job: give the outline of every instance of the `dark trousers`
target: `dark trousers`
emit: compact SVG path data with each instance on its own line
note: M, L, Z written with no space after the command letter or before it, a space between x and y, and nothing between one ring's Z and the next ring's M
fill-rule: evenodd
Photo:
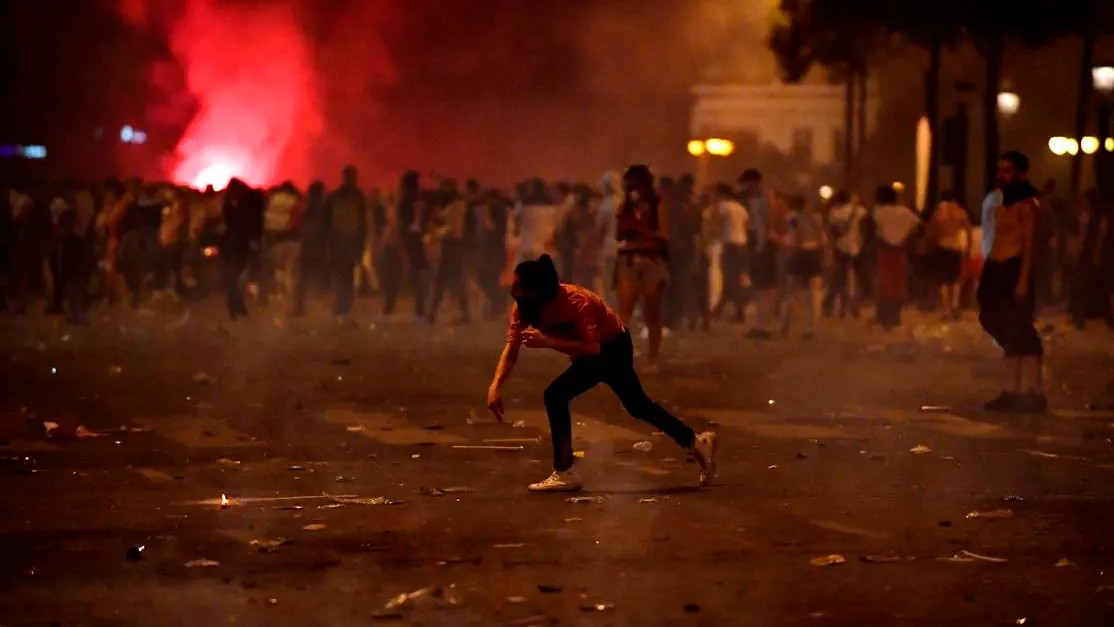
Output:
M335 238L330 243L330 261L332 284L332 288L334 292L334 314L338 316L346 316L351 313L354 297L354 289L355 269L362 253L360 244L347 238Z
M230 318L234 320L248 315L244 294L244 284L250 260L250 256L247 243L240 245L234 245L222 251L222 280L225 290Z
M573 459L571 416L569 406L571 400L601 383L607 384L619 398L626 410L634 417L650 424L670 437L685 449L691 448L696 438L693 430L648 397L645 392L633 367L633 345L628 331L603 344L599 355L574 359L571 365L548 386L543 395L552 437L555 471L565 471L572 467Z
M415 316L423 319L426 314L426 301L428 294L428 275L430 269L421 234L408 232L403 237L403 248L408 262L412 294L415 301Z
M850 288L851 278L854 277L857 290L861 290L862 282L859 277L858 264L858 258L850 256L840 251L836 251L828 289L823 302L823 309L826 315L832 315L835 310L835 302L839 301L839 316L843 317L849 313L854 316L858 316L858 295L851 295Z
M1030 276L1027 299L1019 301L1015 294L1021 271L1021 257L1015 257L1002 261L987 260L984 265L978 289L977 298L980 307L979 320L983 328L1004 351L1006 357L1019 357L1038 356L1043 353L1042 343L1034 324L1034 277Z
M459 304L464 320L468 321L470 317L468 294L464 271L464 248L462 240L446 238L442 243L441 256L428 313L428 318L430 322L434 321L445 292L450 290L454 294Z
M717 318L723 314L728 304L734 304L736 311L736 319L742 320L745 316L746 292L742 284L742 277L745 270L746 252L745 246L730 244L723 244L721 263L723 275L723 289L722 298L716 308L715 314Z
M396 243L388 243L383 246L376 259L376 264L383 296L383 314L388 315L392 314L396 308L399 292L402 286L404 265L401 247Z

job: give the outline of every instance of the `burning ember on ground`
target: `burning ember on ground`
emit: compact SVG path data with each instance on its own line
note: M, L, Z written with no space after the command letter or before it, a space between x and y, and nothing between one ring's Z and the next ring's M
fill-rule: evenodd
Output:
M231 506L231 502L225 494L221 494L220 505L222 509L227 508Z

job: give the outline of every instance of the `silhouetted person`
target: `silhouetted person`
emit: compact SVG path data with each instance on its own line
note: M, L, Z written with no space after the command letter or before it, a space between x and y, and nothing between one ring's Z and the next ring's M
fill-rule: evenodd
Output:
M325 185L320 181L313 181L308 189L306 203L299 230L300 253L297 274L295 282L293 313L296 316L304 315L307 284L313 277L320 276L319 270L325 257L324 232L322 220L324 212L325 194Z
M358 176L356 168L349 166L343 170L343 184L326 198L324 209L324 223L328 231L329 258L335 299L334 312L339 321L346 320L351 313L354 296L355 269L361 258L367 238L368 216L366 199L358 186Z
M428 316L429 323L434 323L444 293L449 290L455 295L462 313L462 322L468 323L470 319L469 304L464 270L465 256L464 239L468 208L465 200L453 190L449 189L444 191L439 203L439 226L433 235L440 243L441 251Z
M230 317L235 320L248 314L244 297L244 283L253 252L258 250L263 232L263 198L261 193L253 190L237 178L229 182L222 208L226 229L223 247L221 251L222 261L222 272Z
M426 315L426 300L428 289L428 275L430 268L423 241L423 233L427 219L420 193L420 180L417 172L408 172L402 176L400 187L400 196L398 208L399 229L404 254L409 267L411 287L415 301L415 315L417 320L424 320Z

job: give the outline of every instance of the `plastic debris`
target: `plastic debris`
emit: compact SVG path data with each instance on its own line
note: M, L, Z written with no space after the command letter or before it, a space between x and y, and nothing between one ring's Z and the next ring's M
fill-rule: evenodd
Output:
M574 497L569 497L566 502L575 504L584 503L601 503L604 501L603 497L597 496L578 496Z
M583 519L578 517L572 517L568 518L565 518L564 521L566 523L570 523L583 522Z
M520 596L512 596L507 598L508 603L516 604L520 604L526 602L526 597Z
M584 451L574 451L573 455L575 459L584 459L586 456L586 452Z
M199 372L194 374L192 378L193 382L206 385L215 383L216 379L207 373L205 372Z
M112 366L109 370L110 376L120 376L122 373L122 368L119 366Z
M474 491L472 488L465 486L450 486L446 487L440 488L441 491L446 494L451 494L470 493Z
M61 427L58 422L44 421L43 426L46 432L47 438L64 439L79 439L103 437L107 434L90 430L79 424L71 430L67 427Z
M918 444L910 449L909 452L913 454L924 454L931 453L932 449L924 445Z
M393 505L398 505L403 503L403 501L393 500L381 496L379 497L327 497L334 501L334 503L345 505L365 505L370 506Z
M512 425L513 428L526 428L527 426L526 422L521 420L517 421L515 421Z
M419 493L425 496L437 497L444 496L445 493L441 490L436 488L426 487L419 487Z
M212 568L217 567L220 565L218 561L201 558L189 561L185 563L185 567L190 568Z
M642 497L644 498L640 498L638 502L641 504L649 504L656 503L657 499L653 497Z
M240 461L222 457L218 459L216 463L223 466L238 466L242 463Z
M1008 509L1003 509L1001 510L997 510L985 512L973 511L966 514L965 518L970 519L990 519L988 520L1010 518L1013 516L1013 511Z
M971 561L983 561L993 563L1005 563L1009 560L1002 558L998 558L975 553L967 550L960 550L958 553L950 558L942 558L946 561L968 562Z
M307 469L303 466L297 465L292 465L287 468L288 471L301 472L306 470Z
M1008 502L1019 501L1024 501L1023 497L1015 495L1007 495L1003 497L1004 501Z
M431 586L408 593L399 594L386 603L384 610L408 609L420 606L433 607L456 607L462 605L463 601L454 584L447 587Z
M134 561L138 561L142 558L143 554L146 549L145 545L138 544L130 547L127 551L126 555L129 560Z
M633 450L639 452L649 452L652 450L653 446L652 442L648 441L641 441L633 444Z
M553 620L545 614L541 615L537 615L504 623L503 627L540 627L543 625L553 624Z
M950 407L945 406L923 405L920 409L921 412L928 413L942 413L951 411Z
M302 529L306 531L319 531L325 529L327 525L319 523L312 523L304 526Z
M863 555L859 557L861 561L869 563L888 563L904 561L905 558L894 556Z
M823 566L838 565L846 563L846 559L841 555L835 554L819 557L810 560L810 564L817 566Z
M777 469L779 467L776 465L770 465L766 468L769 470Z
M274 508L277 511L300 511L305 508L301 505L281 505Z
M596 603L592 604L583 605L579 608L583 612L604 612L613 611L615 608L614 604L608 603Z
M1015 624L1020 625L1024 625L1028 622L1026 617L1022 617L1015 620Z
M499 549L505 549L522 548L527 545L524 543L503 543L501 544L496 544L492 545L492 548Z
M346 427L346 432L361 432L365 430L365 427L360 425L355 425Z
M489 445L453 445L451 448L461 450L489 450L496 451L519 452L524 450L525 446L511 446Z
M334 479L336 483L348 483L354 481L354 477L344 476L338 476Z
M1074 566L1074 563L1066 558L1062 558L1055 563L1055 567L1062 568Z
M772 407L776 405L776 401L774 399L770 399L766 402L769 404L767 405Z
M258 538L250 541L250 546L257 548L262 552L272 552L279 547L289 544L291 544L291 540L284 538L266 539L268 538Z

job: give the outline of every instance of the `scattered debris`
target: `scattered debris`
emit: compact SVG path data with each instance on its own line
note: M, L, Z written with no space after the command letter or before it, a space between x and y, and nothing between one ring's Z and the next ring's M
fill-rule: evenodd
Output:
M302 529L306 531L319 531L324 529L328 526L326 524L316 523L312 523L304 526Z
M290 539L282 538L270 539L262 538L250 540L250 546L258 548L262 552L272 552L279 547L293 543Z
M58 439L81 439L99 437L103 437L107 434L90 430L79 424L71 430L69 427L61 427L58 422L44 421L43 426L46 432L47 438Z
M1008 502L1019 501L1023 501L1023 497L1015 495L1007 495L1003 497L1004 501Z
M232 503L223 492L221 495L219 504L222 509L226 509L230 507Z
M356 480L352 477L346 476L338 476L334 479L336 483L348 483Z
M467 486L452 486L446 487L440 489L443 493L447 494L451 494L470 493L474 491L473 489Z
M240 461L222 457L218 459L216 463L219 465L228 466L237 466L242 465Z
M109 372L109 376L120 376L122 373L122 369L119 365L110 367Z
M642 497L644 498L640 498L638 502L641 504L645 504L656 503L657 499L653 497Z
M817 566L823 566L838 565L846 563L846 559L841 555L835 554L819 557L810 560L810 564Z
M807 459L808 457L807 453L802 452L798 452L796 457L798 458L796 459Z
M499 549L503 549L522 548L527 545L524 543L504 543L502 544L496 544L492 545L492 548Z
M613 611L615 608L614 604L608 603L598 603L594 604L581 605L580 610L583 612L602 612Z
M924 405L920 409L921 412L928 413L945 413L951 411L951 407L944 406Z
M584 459L586 456L586 452L584 451L574 451L573 455L575 459Z
M575 497L569 497L567 500L568 503L572 503L576 504L581 503L602 503L604 500L604 498L600 496L577 496Z
M329 503L331 504L326 504L318 506L317 509L334 509L344 507L344 505L340 503Z
M420 454L412 454L411 457L411 459L418 459L420 458Z
M1015 620L1015 624L1020 625L1024 625L1028 622L1026 617L1022 617Z
M288 471L301 472L306 470L307 469L303 466L297 465L292 465L287 468Z
M519 452L524 450L525 446L511 446L489 445L453 445L451 448L461 450L489 450L498 451Z
M652 450L653 446L652 442L648 441L641 441L636 443L632 447L634 451L641 452L649 452Z
M425 496L437 497L444 496L445 493L441 490L436 488L426 487L419 487L419 493Z
M553 594L562 592L562 588L559 586L543 584L539 584L537 587L540 593L547 594Z
M1057 454L1038 450L1026 449L1019 449L1019 451L1033 456L1051 459L1063 459L1079 461L1087 461L1086 457L1070 455Z
M192 378L193 382L200 384L207 385L214 384L217 380L206 372L199 372L194 374Z
M905 558L894 556L863 555L859 557L861 561L869 563L888 563L904 561Z
M190 568L211 568L218 567L220 564L216 561L202 558L189 561L185 563L185 567Z
M346 427L346 432L361 432L365 430L365 427L360 425L355 425Z
M776 465L770 465L766 468L769 470L777 469L779 467Z
M481 440L485 443L492 444L536 444L542 441L540 437L535 437L533 438L505 438L487 439Z
M1013 511L1008 509L1004 509L1000 510L997 510L985 512L973 511L966 514L965 518L969 519L973 519L977 518L982 519L987 519L991 520L1009 518L1013 517Z
M515 421L512 425L513 428L527 428L527 425L525 421L519 420L520 421Z
M431 586L408 593L399 594L386 603L384 610L407 609L419 606L444 607L458 607L464 602L453 584L446 588L441 586Z
M136 544L130 547L127 551L126 555L129 560L134 561L139 561L142 557L143 554L146 549L145 545Z
M572 517L568 518L565 518L564 521L566 523L570 523L583 522L583 519L578 517Z
M1055 563L1055 567L1062 568L1074 566L1074 563L1066 558L1062 558Z
M918 444L909 450L910 453L915 454L924 454L931 453L932 449L924 445Z
M508 603L516 604L520 604L526 602L526 597L520 596L513 596L506 599Z
M943 561L962 562L983 561L993 563L1004 563L1008 561L1007 559L993 557L975 553L967 550L961 550L950 558L939 558Z
M952 526L952 522L947 520L943 520L939 522L939 526L942 527L947 528Z
M771 407L775 406L776 402L774 399L769 399L767 402L769 407L770 405Z
M365 505L370 506L393 505L398 505L404 503L404 501L392 500L385 497L335 497L325 496L331 499L335 503L343 505Z
M281 505L274 508L277 511L300 511L305 508L301 505Z
M267 602L269 606L274 606L278 605L278 600L275 598L269 598Z

